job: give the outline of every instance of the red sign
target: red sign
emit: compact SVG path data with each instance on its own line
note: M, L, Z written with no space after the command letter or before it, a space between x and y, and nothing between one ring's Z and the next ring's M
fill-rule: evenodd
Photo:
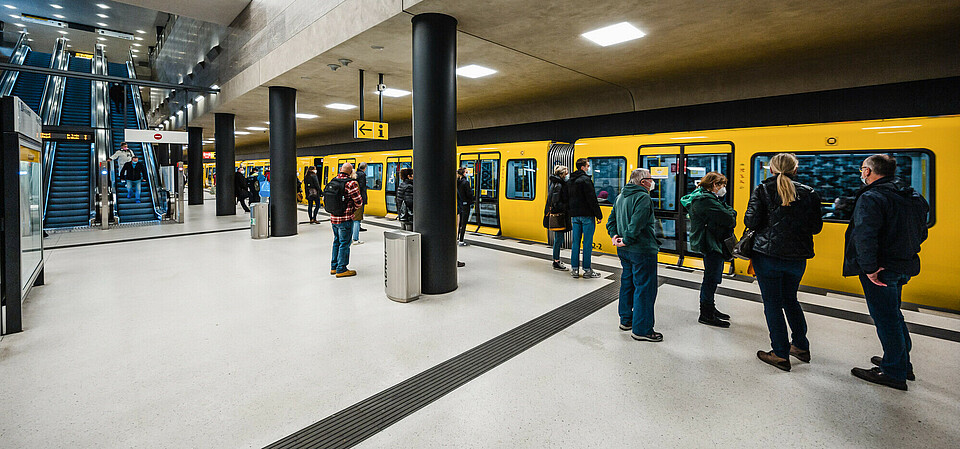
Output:
M206 159L213 159L215 156L215 152L203 152L203 158Z
M160 140L162 137L162 135L158 133L157 134L153 134L155 135L153 136L155 140Z

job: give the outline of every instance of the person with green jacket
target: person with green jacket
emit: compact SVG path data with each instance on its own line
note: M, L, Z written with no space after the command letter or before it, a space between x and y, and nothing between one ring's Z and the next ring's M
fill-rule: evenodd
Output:
M609 235L621 261L622 269L619 298L620 329L624 331L631 330L633 340L659 342L663 340L663 335L654 331L654 305L657 293L657 257L660 243L655 234L654 227L654 207L649 192L654 189L655 183L647 169L638 168L631 173L629 182L623 189L615 201L606 226Z
M688 212L690 219L690 249L703 255L704 273L700 291L700 314L698 322L707 325L725 328L730 327L729 315L719 312L715 306L715 293L722 279L724 261L731 257L724 246L723 241L733 234L736 223L736 211L721 200L726 194L727 177L715 172L709 172L701 179L696 190L680 199L680 203Z

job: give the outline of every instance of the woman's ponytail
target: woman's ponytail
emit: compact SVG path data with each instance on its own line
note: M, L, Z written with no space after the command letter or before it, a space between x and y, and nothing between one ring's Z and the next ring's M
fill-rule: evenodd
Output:
M769 165L772 173L780 175L777 181L777 190L782 202L781 206L788 206L793 202L797 200L797 193L792 178L795 177L798 165L798 160L793 154L785 153L779 153L771 158Z

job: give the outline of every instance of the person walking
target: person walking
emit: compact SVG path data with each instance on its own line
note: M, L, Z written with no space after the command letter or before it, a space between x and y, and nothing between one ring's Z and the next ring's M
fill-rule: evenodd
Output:
M563 165L557 165L553 173L549 178L548 194L545 208L543 226L553 233L553 270L565 271L569 270L562 262L560 258L561 247L565 238L565 233L571 231L570 217L568 213L568 204L569 200L566 181L570 175L567 167Z
M119 175L120 179L126 181L127 198L130 199L135 188L135 193L136 203L141 203L141 181L147 178L147 174L145 164L141 163L135 154L131 160L124 165Z
M234 183L235 195L238 201L245 212L250 212L249 206L244 202L249 200L250 194L246 181L243 175L242 167L237 166L237 172L234 177Z
M360 190L361 196L363 200L363 204L354 222L354 242L359 241L359 232L365 232L366 230L361 225L366 204L368 203L367 188L368 188L366 171L367 167L366 162L360 162L355 172L357 176L357 180Z
M752 262L761 292L766 320L771 340L772 351L758 351L757 355L759 359L784 371L791 371L790 355L802 361L809 363L810 355L805 318L797 297L797 292L806 267L806 260L814 257L813 236L822 230L821 199L814 189L793 180L797 176L798 160L793 154L781 153L770 158L769 167L773 175L756 187L750 197L744 219L746 227L755 231ZM791 339L787 337L787 322L792 332Z
M260 194L259 195L260 189L259 170L254 167L251 171L249 176L246 179L247 184L250 195L250 203L257 203L261 201Z
M413 168L402 168L399 173L400 179L400 183L397 190L396 197L396 204L398 212L398 219L401 224L401 230L409 231L413 231Z
M851 374L864 380L904 391L908 389L906 380L916 380L910 357L912 342L900 308L903 285L921 272L919 254L922 242L926 240L929 205L925 198L904 182L895 178L897 164L896 159L886 154L876 154L865 159L860 168L863 187L857 192L853 215L846 232L843 271L843 276L858 276L863 289L869 313L874 322L884 355L871 357L871 363L877 366L870 369L853 368Z
M348 270L354 213L362 204L357 181L351 178L353 167L351 163L344 163L338 175L328 183L324 189L323 198L325 210L329 213L334 237L333 243L330 274L339 278L353 276L357 274L355 270Z
M126 142L122 142L119 149L112 154L109 159L117 161L117 166L121 168L131 161L134 156L134 152L128 148L128 144Z
M639 341L662 342L663 335L654 331L654 305L657 293L657 258L660 242L656 237L654 228L655 222L653 203L649 193L655 186L655 182L650 176L649 170L639 167L631 173L629 181L616 199L606 225L607 231L620 259L622 268L619 296L620 329L624 331L632 331L631 338Z
M457 171L457 181L458 213L459 217L458 224L458 246L468 246L464 240L467 223L469 219L471 208L475 201L474 191L466 175L466 167L460 167Z
M703 255L704 271L700 291L700 314L697 322L707 325L725 328L730 327L729 316L718 311L715 306L715 293L722 280L724 261L733 257L724 246L724 240L733 235L736 224L736 211L722 200L726 193L727 177L716 172L709 172L701 179L697 188L691 193L682 197L680 202L690 215L690 249Z
M310 166L304 178L304 184L306 192L306 199L308 203L308 216L311 224L315 224L318 223L317 217L320 206L320 195L321 189L319 180L317 174L316 166Z
M595 189L592 179L587 173L591 169L587 158L581 158L576 161L576 171L571 174L567 183L569 212L573 234L573 245L571 253L571 276L579 279L580 255L581 246L583 250L583 256L582 265L584 269L583 278L598 278L600 274L592 270L591 265L592 248L595 226L602 221L602 213L597 198Z

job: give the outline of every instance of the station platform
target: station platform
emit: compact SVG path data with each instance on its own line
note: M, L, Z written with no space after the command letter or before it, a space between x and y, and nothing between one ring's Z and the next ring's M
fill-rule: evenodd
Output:
M24 331L0 339L0 447L56 447L485 447L955 447L960 431L960 315L904 310L913 332L913 361L918 379L903 392L863 382L849 374L852 366L869 367L869 357L880 353L880 345L862 299L838 294L799 293L807 315L813 360L784 373L756 359L756 350L770 348L756 283L724 278L717 307L733 317L729 330L697 324L700 273L661 266L656 321L663 343L639 343L617 328L618 259L608 255L594 256L600 279L574 279L551 268L547 246L482 235L468 235L469 246L459 248L459 289L402 305L384 297L382 231L397 226L395 221L373 218L365 220L364 244L351 247L350 266L358 276L338 279L328 274L332 235L329 223L300 224L298 236L251 240L248 215L215 218L215 203L209 199L201 206L188 206L187 222L56 233L47 239L46 285L35 289L24 305Z

